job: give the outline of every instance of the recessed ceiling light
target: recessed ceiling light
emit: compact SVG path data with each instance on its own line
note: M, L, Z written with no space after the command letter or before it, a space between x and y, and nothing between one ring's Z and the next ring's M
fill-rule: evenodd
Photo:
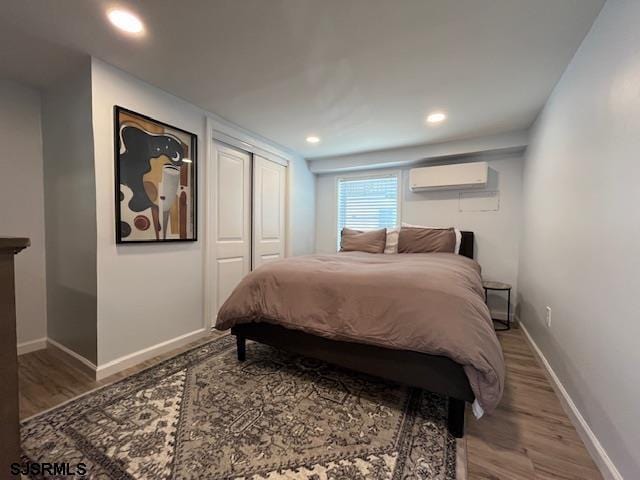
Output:
M428 123L433 124L439 123L443 121L447 118L445 113L439 112L435 112L428 115L427 120Z
M307 142L313 144L319 143L320 142L320 138L316 136L308 136L306 139Z
M144 29L144 25L138 16L128 11L120 9L111 9L107 15L111 23L119 29L128 33L137 34L142 33Z

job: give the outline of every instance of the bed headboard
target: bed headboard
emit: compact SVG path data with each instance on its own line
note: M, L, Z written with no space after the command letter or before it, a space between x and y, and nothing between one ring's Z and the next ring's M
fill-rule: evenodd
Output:
M462 238L461 239L461 243L460 247L459 254L469 258L474 259L474 233L470 231L461 231Z

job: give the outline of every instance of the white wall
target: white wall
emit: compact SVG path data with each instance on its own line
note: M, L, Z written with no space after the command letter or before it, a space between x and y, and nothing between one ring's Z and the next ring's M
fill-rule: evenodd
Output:
M92 59L93 121L95 145L97 238L98 258L98 365L209 326L204 319L204 229L206 146L206 112L192 104L151 86L101 61ZM191 132L198 134L198 207L198 241L194 243L127 245L116 246L114 228L113 105L120 105ZM290 251L294 254L309 253L313 250L314 202L314 179L303 159L296 159L290 166L289 205Z
M520 317L592 430L624 478L640 478L640 256L637 252L640 241L640 222L637 214L640 202L640 3L634 0L615 0L607 3L561 79L535 125L525 168L524 222L520 259ZM546 328L544 321L546 305L552 306L552 327Z
M43 97L43 146L44 168L47 277L47 336L57 342L95 363L97 357L96 348L96 254L95 183L91 118L91 86L89 65L87 61L82 67L46 90Z
M41 95L36 91L10 81L0 80L0 144L5 145L0 160L0 235L30 237L32 246L15 257L17 336L19 344L44 338L46 334L45 243L44 220L44 191L41 123Z
M102 364L151 346L203 328L203 253L202 249L203 175L201 175L205 149L205 117L200 109L134 78L127 74L100 61L92 59L92 102L95 151L96 188L98 305L98 366ZM198 208L199 241L195 242L165 244L119 245L115 243L113 114L114 104L125 107L194 133L198 135Z
M401 221L416 224L434 226L454 226L475 232L476 246L476 257L482 267L484 277L512 283L515 289L517 281L519 225L521 205L521 185L523 162L520 154L481 156L473 158L464 158L465 162L476 160L488 161L490 169L489 182L485 191L499 191L499 210L482 212L459 212L459 190L435 192L422 192L412 193L408 187L408 168L402 169ZM317 176L316 250L321 253L335 252L337 241L336 179L344 174L329 174ZM498 312L506 312L506 306L498 299L492 299L491 305ZM380 173L394 170L381 170L358 171L355 175ZM394 156L391 150L389 154L390 160Z

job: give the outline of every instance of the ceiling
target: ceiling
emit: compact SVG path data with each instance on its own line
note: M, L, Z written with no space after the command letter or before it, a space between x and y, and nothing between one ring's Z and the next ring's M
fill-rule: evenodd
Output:
M98 0L3 0L0 12L0 75L44 88L89 53L144 80L310 158L425 143L438 143L520 129L530 126L600 10L604 0L180 0L109 1ZM133 39L116 31L106 22L105 11L112 6L125 6L138 13L146 25L146 36ZM436 109L447 112L449 120L438 126L426 126L425 116ZM313 133L322 139L318 145L306 144L305 138Z

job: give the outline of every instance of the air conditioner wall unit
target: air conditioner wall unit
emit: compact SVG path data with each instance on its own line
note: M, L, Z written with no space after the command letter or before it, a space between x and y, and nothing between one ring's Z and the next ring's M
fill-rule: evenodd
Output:
M486 187L488 178L488 162L474 162L472 163L456 164L437 166L424 167L411 169L409 173L409 182L411 191L420 191L454 189L483 188Z

